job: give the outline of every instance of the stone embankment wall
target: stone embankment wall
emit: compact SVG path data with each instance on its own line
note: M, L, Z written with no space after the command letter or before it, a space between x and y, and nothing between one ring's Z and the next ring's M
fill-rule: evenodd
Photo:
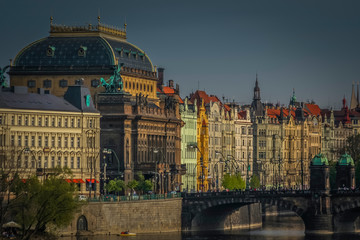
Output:
M64 235L75 235L77 232L78 219L82 216L86 217L89 234L118 234L123 231L128 231L137 233L170 232L181 231L181 217L182 201L180 197L176 199L152 200L124 202L91 202L81 208L81 209L76 215L70 226L60 231L59 234Z

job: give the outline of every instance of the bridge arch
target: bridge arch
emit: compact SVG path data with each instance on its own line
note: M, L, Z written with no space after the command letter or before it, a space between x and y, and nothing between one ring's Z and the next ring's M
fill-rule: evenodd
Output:
M360 200L356 199L358 200L340 202L342 203L338 204L334 204L332 207L332 211L334 215L334 231L337 232L354 232L356 229L356 221L360 216Z

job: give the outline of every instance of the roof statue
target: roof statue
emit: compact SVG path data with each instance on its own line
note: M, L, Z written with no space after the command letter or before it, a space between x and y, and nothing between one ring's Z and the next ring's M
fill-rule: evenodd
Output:
M108 93L122 93L123 91L123 80L120 73L121 67L125 64L121 63L115 67L113 75L107 80L103 80L105 79L103 78L100 79L101 83L99 86L104 86L105 88L105 92Z
M5 81L6 79L4 75L6 71L10 66L8 65L3 68L0 67L0 87L6 87L6 81Z

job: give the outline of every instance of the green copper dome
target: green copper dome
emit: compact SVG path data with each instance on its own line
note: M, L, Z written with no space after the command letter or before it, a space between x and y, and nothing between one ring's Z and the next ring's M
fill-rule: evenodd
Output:
M321 152L320 154L318 154L313 158L311 163L312 163L313 166L316 166L329 165L328 160Z
M343 154L339 160L338 163L338 165L347 166L352 165L350 166L354 166L354 162L351 156L347 154Z

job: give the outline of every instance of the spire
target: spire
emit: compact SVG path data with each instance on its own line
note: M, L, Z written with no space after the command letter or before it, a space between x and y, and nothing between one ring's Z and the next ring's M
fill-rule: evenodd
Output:
M293 87L293 95L290 100L290 105L295 106L296 101L295 90Z
M343 103L343 109L347 108L346 107L346 99L344 94L344 97L342 101Z
M355 90L354 88L355 82L353 82L352 87L352 92L350 104L350 110L354 109L358 106L358 102L355 95Z
M254 90L254 95L253 100L261 100L260 93L260 89L258 83L258 76L256 72L256 80Z

